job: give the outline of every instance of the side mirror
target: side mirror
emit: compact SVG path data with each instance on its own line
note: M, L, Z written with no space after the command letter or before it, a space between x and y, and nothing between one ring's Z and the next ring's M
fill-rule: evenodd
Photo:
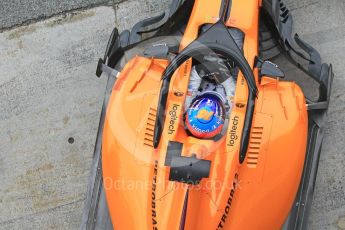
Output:
M275 77L284 78L285 76L284 72L279 68L279 66L272 62L267 60L266 61L260 60L258 57L257 60L256 67L260 69L259 72L260 77L265 76L271 77Z

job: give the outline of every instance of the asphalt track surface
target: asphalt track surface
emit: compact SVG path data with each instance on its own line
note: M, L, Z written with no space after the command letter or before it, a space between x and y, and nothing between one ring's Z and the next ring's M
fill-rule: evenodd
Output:
M148 16L156 15L167 7L169 0L128 0L123 2L98 0L59 0L55 1L29 0L2 0L0 6L0 85L0 229L78 229L84 203L94 144L106 80L95 78L94 73L98 57L102 56L109 35L114 25L122 30L130 27L136 22ZM309 229L345 229L345 143L345 69L345 0L284 0L294 16L294 29L305 40L319 50L324 62L333 64L335 76L329 113L310 220Z

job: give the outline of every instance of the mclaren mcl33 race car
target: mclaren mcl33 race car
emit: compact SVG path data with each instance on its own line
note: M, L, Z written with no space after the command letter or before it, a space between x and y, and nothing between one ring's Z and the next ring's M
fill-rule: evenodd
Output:
M328 109L333 77L332 66L321 62L320 54L297 35L292 36L292 16L284 3L280 0L174 0L169 10L160 15L137 23L131 31L126 30L121 33L115 28L110 38L104 57L99 60L96 75L108 77L108 81L96 144L92 171L81 228L87 229L144 230L263 229L306 229L311 205L323 137L324 122Z

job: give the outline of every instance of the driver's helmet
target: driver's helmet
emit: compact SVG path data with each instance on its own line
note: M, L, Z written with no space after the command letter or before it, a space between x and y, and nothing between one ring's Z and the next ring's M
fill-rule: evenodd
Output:
M224 124L225 116L225 111L223 103L221 99L217 94L211 93L205 93L196 97L191 104L187 110L186 119L185 123L188 129L192 135L198 138L210 138L214 137L221 132Z

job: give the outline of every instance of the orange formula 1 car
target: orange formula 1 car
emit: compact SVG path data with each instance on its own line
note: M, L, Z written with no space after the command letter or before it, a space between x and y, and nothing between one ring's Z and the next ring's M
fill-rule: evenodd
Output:
M131 31L125 31L120 34L114 29L104 57L98 62L97 77L104 73L109 76L95 151L93 167L82 225L82 229L153 230L268 229L305 229L312 199L322 142L324 121L328 108L333 75L331 65L322 64L319 53L296 35L292 38L292 18L289 11L281 0L188 0L172 2L170 11L138 23Z

